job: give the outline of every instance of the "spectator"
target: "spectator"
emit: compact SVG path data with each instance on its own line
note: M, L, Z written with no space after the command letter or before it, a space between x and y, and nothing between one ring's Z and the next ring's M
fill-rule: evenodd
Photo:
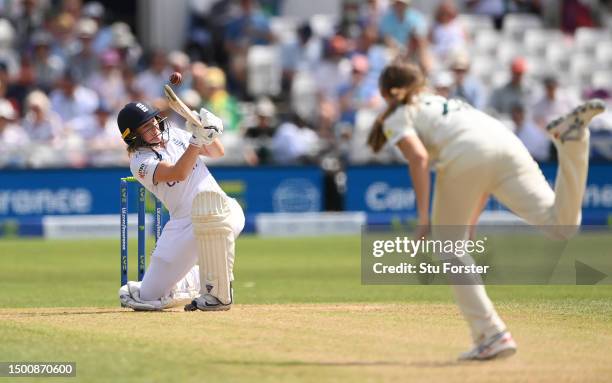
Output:
M504 15L506 11L505 4L505 0L466 0L466 10L471 13L490 16L493 19L496 29L501 29Z
M231 17L225 28L225 48L228 54L230 62L229 67L231 78L235 83L238 92L245 93L246 77L246 58L249 47L253 45L266 45L274 42L274 37L270 29L269 21L267 17L259 8L256 0L240 0L239 9Z
M81 17L81 13L83 4L82 0L62 0L61 3L61 12L65 12L65 13L70 15L75 19L77 19Z
M113 110L117 110L124 105L127 94L123 76L119 67L120 61L119 54L113 49L103 53L101 57L101 68L93 75L88 83L89 87L97 92L100 98Z
M442 71L437 73L433 77L432 84L434 88L436 94L446 98L450 98L450 94L451 88L453 84L453 78L451 73L447 71Z
M71 55L68 61L70 66L75 72L75 76L79 82L87 82L90 78L99 68L99 63L98 56L93 48L93 39L97 32L97 26L96 22L90 19L80 19L76 26L76 34L79 39L75 53Z
M125 68L136 68L142 54L142 51L131 31L129 25L123 22L117 22L111 25L111 30L112 42L111 47L119 52L121 66Z
M308 127L305 122L298 115L293 115L291 120L281 124L273 138L272 145L272 149L273 157L276 163L284 165L311 163L317 150L318 142L317 134Z
M237 131L241 120L241 116L238 109L237 101L226 91L226 78L224 73L220 68L214 67L208 67L205 73L205 80L204 93L201 94L203 101L203 106L208 109L217 116L223 120L225 131Z
M12 81L8 82L8 78L1 80L3 84L9 82L6 91L6 97L15 107L16 105L18 115L22 115L23 105L28 94L35 89L36 81L34 68L29 57L25 56L21 58L21 64L16 78ZM2 62L0 65L0 76L3 76L4 71Z
M72 121L71 126L74 132L89 146L101 150L105 148L122 148L122 141L115 119L110 118L112 111L108 107L101 103L92 114L80 116Z
M4 99L0 99L0 143L5 151L10 149L17 150L23 147L29 143L28 136L21 126L14 123L16 116L15 110L14 109L10 102Z
M549 137L545 130L539 127L529 119L522 104L514 104L511 108L511 118L514 124L515 132L535 160L540 161L545 161L549 160L551 151L551 142Z
M192 88L192 75L190 69L191 65L189 57L181 51L173 51L168 54L167 59L170 72L178 72L182 74L182 80L181 85L175 86L175 90L181 92L186 90Z
M402 55L413 55L425 72L429 72L432 66L427 39L427 26L425 18L421 13L411 7L411 0L393 0L390 9L386 12L381 21L380 30L380 35L385 43L387 45Z
M30 41L32 34L43 27L44 17L46 10L46 4L38 0L23 0L18 13L11 18L15 27L18 40L16 45L19 50L22 51L26 50Z
M579 104L579 100L575 99L568 94L560 90L557 77L554 75L547 75L543 81L545 92L541 99L533 105L533 114L534 120L539 127L543 129L549 122L570 112Z
M244 135L248 143L252 146L254 153L254 158L247 162L253 165L260 164L268 164L272 163L271 141L276 131L275 119L276 109L273 103L267 98L263 98L257 101L255 109L256 125L247 128Z
M61 76L65 66L64 62L61 57L51 54L52 35L45 31L36 31L32 37L33 57L36 85L46 91L49 91L55 83Z
M290 83L295 73L299 71L305 71L312 72L316 69L322 58L323 48L323 42L318 36L314 35L310 26L307 22L298 27L296 41L292 41L283 45L281 50L284 76L286 83Z
M61 117L64 123L68 123L75 118L85 115L92 114L98 106L99 100L97 95L94 91L79 84L75 80L74 74L68 69L60 80L56 89L51 92L50 97L52 109Z
M111 48L113 40L112 31L110 26L104 24L105 10L103 5L96 1L92 1L85 4L82 9L82 13L83 17L91 19L97 24L97 32L94 37L92 43L94 52L99 55Z
M387 5L388 5L386 0L366 0L364 5L363 3L360 10L360 15L359 20L361 25L363 29L370 28L379 29L383 17L387 10Z
M466 51L462 50L452 53L450 60L450 68L453 74L454 82L450 90L449 96L452 98L456 98L461 99L467 102L477 109L484 110L486 99L485 90L483 86L477 78L469 74L470 64L469 56Z
M533 97L533 87L529 84L527 84L524 78L527 71L527 63L524 58L518 57L513 60L511 64L511 79L507 84L494 90L491 96L490 102L490 106L493 111L502 114L510 114L513 105L519 104L524 105L529 104Z
M595 12L597 8L593 8L592 2L581 0L561 0L560 9L560 22L561 30L566 33L573 34L577 28L584 27L596 27L598 23L595 16Z
M454 51L464 48L466 41L465 31L457 18L458 12L454 0L444 0L439 6L436 11L434 24L431 29L429 38L432 46L432 51L439 62L445 62L448 56Z
M1 18L0 14L0 61L5 64L11 77L15 76L19 68L18 55L14 48L16 37L15 31L9 20Z
M76 37L74 33L76 23L76 19L72 13L62 12L56 16L51 24L51 32L53 36L53 40L51 46L51 53L61 58L64 63L66 63L71 53L74 52L77 41Z
M157 50L151 54L149 67L143 72L137 75L136 86L144 95L146 101L151 102L157 98L163 97L163 86L168 82L168 78L170 74L170 71L167 65L166 55L164 52Z
M51 110L49 98L40 90L35 90L29 94L26 100L26 112L22 123L24 131L28 134L30 141L37 143L48 144L55 147L62 132L62 123L61 119L55 112Z
M369 68L368 60L366 56L358 54L352 57L351 62L352 67L350 81L340 86L338 91L339 97L340 117L340 121L349 123L354 125L356 116L358 110L364 108L375 108L380 105L382 100L378 91L377 83L370 82L366 81Z
M349 48L347 39L340 35L336 35L329 40L325 51L325 55L322 61L317 67L313 75L318 87L319 94L326 100L337 100L337 89L344 83L348 82L350 77L350 62L346 56Z

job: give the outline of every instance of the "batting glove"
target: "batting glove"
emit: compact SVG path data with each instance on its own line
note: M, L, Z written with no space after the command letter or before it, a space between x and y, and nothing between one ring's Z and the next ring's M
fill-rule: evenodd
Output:
M204 108L201 108L199 115L194 111L191 112L198 116L198 117L201 122L201 126L194 126L193 124L187 123L187 129L192 131L193 135L190 141L191 144L200 147L204 145L209 145L218 137L223 133L223 125L222 120Z

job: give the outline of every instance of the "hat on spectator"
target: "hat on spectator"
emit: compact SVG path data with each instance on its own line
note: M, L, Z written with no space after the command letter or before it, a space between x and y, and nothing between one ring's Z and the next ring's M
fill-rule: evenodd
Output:
M16 117L15 110L13 106L8 100L4 99L0 99L0 118L9 119L7 120L12 120Z
M39 90L34 90L27 96L26 101L26 106L28 110L34 107L38 107L44 114L49 110L50 106L50 101L46 94Z
M463 50L458 50L453 52L450 58L450 68L453 70L468 70L470 65L470 60L469 56L467 52Z
M104 17L105 10L103 5L101 3L97 2L87 2L83 7L82 12L85 17L93 18L96 19L100 19Z
M443 71L436 73L433 77L433 86L437 88L448 88L452 86L453 84L453 78L451 74L447 71Z
M130 29L129 25L123 22L117 22L112 24L111 28L112 42L114 47L121 48L128 48L132 47L135 43L135 39Z
M185 103L186 105L192 109L197 109L200 105L202 103L202 99L198 92L196 90L192 89L185 89L185 90L181 92L180 97Z
M79 20L76 26L76 33L78 37L87 38L91 38L97 33L98 29L97 23L93 19L89 18L84 18Z
M189 56L184 53L185 52L177 51L173 51L169 53L167 58L170 65L177 68L185 68L189 66L190 62Z
M209 67L205 73L206 79L206 83L209 87L216 88L225 88L226 84L226 79L225 74L220 68L216 67Z
M276 113L276 107L269 98L263 97L258 100L255 107L255 114L258 116L272 118Z
M0 17L0 47L4 48L8 48L13 42L15 35L15 31L11 23L6 19Z
M522 57L517 57L512 60L511 65L511 72L521 74L526 72L527 70L527 61Z

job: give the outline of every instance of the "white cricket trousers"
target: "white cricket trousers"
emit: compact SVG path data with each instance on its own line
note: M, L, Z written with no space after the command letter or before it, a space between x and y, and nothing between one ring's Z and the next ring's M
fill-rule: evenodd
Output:
M574 234L581 221L581 208L588 170L589 132L580 141L554 142L558 152L559 163L554 192L550 187L539 167L519 140L513 135L504 135L497 147L484 143L482 149L476 146L463 157L455 160L437 174L431 220L434 237L449 234L435 231L448 231L443 228L435 228L440 225L468 225L472 215L478 207L481 197L486 194L491 194L512 211L532 225L538 225L549 235L556 238L567 238ZM469 324L474 342L478 342L505 329L505 325L498 315L482 284L475 285L451 285L458 307ZM467 237L467 233L464 229L460 235L462 240ZM466 261L473 263L473 258Z
M198 245L193 232L191 217L176 219L170 219L166 224L151 257L149 265L141 285L140 295L143 300L157 300L169 294L174 287L198 262ZM231 225L236 239L244 228L245 218L242 209L235 199L228 197L230 208ZM233 266L233 258L229 263ZM233 279L233 273L230 278Z

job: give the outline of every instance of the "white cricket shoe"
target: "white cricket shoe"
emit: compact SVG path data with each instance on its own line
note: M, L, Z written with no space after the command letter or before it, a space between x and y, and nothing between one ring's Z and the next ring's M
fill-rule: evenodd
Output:
M577 107L570 113L562 117L555 119L546 126L546 129L551 136L561 141L562 143L569 140L579 140L583 138L586 130L592 118L601 113L605 110L606 106L604 101L597 99L592 99Z
M471 350L461 354L458 359L461 361L481 361L504 358L514 355L517 350L517 346L509 331L503 331L486 339Z

